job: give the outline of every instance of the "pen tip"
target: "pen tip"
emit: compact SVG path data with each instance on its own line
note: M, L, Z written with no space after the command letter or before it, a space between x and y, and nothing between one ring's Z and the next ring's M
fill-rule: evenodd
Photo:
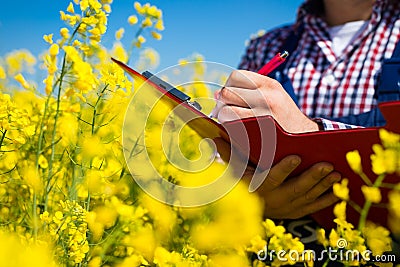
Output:
M284 58L288 57L289 53L289 52L285 50L283 53L281 53L280 57L283 58Z

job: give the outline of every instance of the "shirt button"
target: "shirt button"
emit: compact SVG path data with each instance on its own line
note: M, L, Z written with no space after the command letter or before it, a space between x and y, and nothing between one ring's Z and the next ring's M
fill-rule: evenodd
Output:
M325 81L328 85L332 85L335 81L335 76L332 74L330 74L325 77Z

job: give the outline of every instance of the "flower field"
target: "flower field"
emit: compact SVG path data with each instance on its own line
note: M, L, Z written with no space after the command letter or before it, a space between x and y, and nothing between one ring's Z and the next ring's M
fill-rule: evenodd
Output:
M298 238L287 232L279 222L263 218L263 201L257 194L249 193L245 183L240 182L224 197L207 205L189 208L161 203L148 195L135 183L135 176L147 175L148 158L143 156L143 146L126 146L122 134L125 113L140 84L126 75L122 69L111 61L111 56L142 69L156 64L158 57L156 51L144 47L147 37L162 41L163 11L150 4L133 3L132 16L127 18L127 29L121 28L116 32L113 48L103 47L101 41L107 30L107 22L112 10L112 0L74 0L59 15L65 26L56 33L49 33L43 37L49 48L40 56L33 55L27 50L16 50L0 57L0 266L230 266L277 266L297 263L313 266L312 259L294 259L289 252L282 257L275 256L265 261L256 256L262 249L303 252L305 248ZM319 229L318 240L322 246L338 248L338 239L347 239L346 250L371 250L374 256L393 249L393 242L400 235L400 185L391 185L387 207L390 214L389 229L369 223L366 219L370 206L381 203L380 188L390 186L384 183L385 174L400 174L400 136L386 131L380 131L382 143L374 145L371 157L374 172L378 177L375 182L362 188L366 201L360 209L360 223L354 226L346 221L346 205L351 205L346 178L334 186L334 193L343 200L334 208L336 228L331 230ZM196 186L207 183L226 171L225 163L215 160L206 169L193 174L182 171L169 164L168 159L160 154L163 144L158 136L162 126L159 114L150 114L147 123L147 152L156 170L172 183ZM187 128L181 132L180 147L186 157L197 160L201 155L196 144L200 144L202 138ZM206 84L198 84L187 89L187 93L195 97L209 97L213 94ZM352 169L360 175L364 176L358 151L350 151L346 157ZM196 56L195 63L186 67L192 68L195 79L200 81L204 73L201 56ZM44 81L26 79L33 70L46 72ZM135 40L125 41L123 36L126 29L136 31ZM346 266L367 263L362 261L345 261ZM167 143L172 145L177 143L171 138ZM140 57L135 57L135 52L140 52ZM188 60L182 60L181 65L185 65ZM123 155L128 151L129 158Z

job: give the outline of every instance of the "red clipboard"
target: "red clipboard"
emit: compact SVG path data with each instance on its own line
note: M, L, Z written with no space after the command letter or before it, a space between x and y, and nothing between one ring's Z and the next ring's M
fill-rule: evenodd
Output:
M146 81L165 96L162 101L167 101L174 106L183 106L185 111L178 114L183 120L188 121L188 125L204 138L221 138L232 143L237 150L249 156L249 162L262 169L266 169L286 156L294 154L301 156L302 161L293 174L297 175L314 164L321 161L333 163L335 170L341 173L342 177L349 179L350 199L357 204L362 207L365 200L360 187L365 184L361 178L351 170L346 160L346 153L353 150L358 150L362 159L363 170L373 183L377 176L372 172L370 156L373 152L372 145L380 142L379 129L384 128L390 132L400 133L400 124L399 120L400 110L400 101L393 101L380 104L379 107L387 122L384 127L376 127L349 129L292 134L287 132L270 116L264 116L249 118L227 122L222 125L201 112L190 100L186 95L175 94L170 88L158 83L160 79L154 79L144 76L118 60L111 59L120 66L135 79ZM371 206L368 219L386 227L388 214L386 207L381 207L388 201L387 196L389 189L381 188L382 200L379 206ZM334 227L333 207L329 207L311 215L321 226L327 228ZM348 204L347 215L347 220L357 226L359 218L359 213ZM384 183L400 183L400 176L394 174L386 176Z

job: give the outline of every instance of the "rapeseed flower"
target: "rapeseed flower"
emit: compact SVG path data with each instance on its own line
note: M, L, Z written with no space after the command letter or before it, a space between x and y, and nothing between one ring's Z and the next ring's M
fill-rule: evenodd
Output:
M138 23L138 19L136 15L132 15L128 17L128 22L130 25L134 25Z
M364 185L361 188L362 191L366 200L371 202L374 203L378 203L380 202L382 198L380 190L378 187L371 187Z
M50 35L44 35L43 38L47 43L52 44L53 44L53 34L48 34Z
M123 37L125 30L124 28L120 28L116 31L115 35L115 39L119 41Z
M390 237L390 233L389 230L381 226L373 224L374 223L368 222L363 230L363 233L366 239L368 247L372 251L373 255L383 255L384 252L391 251L392 249L392 241Z
M212 147L188 127L180 128L178 120L170 116L173 106L159 102L144 120L140 116L151 103L149 89L142 81L129 79L122 70L109 60L111 55L125 62L132 58L132 50L126 51L122 42L124 30L120 28L115 34L115 41L111 51L102 46L101 40L107 29L108 16L111 11L111 0L74 0L59 14L65 25L56 34L48 34L42 37L48 44L48 49L41 59L47 73L43 85L27 82L24 77L33 70L37 59L25 49L6 54L0 68L0 116L0 216L1 231L0 236L0 255L13 255L7 250L12 244L24 255L15 254L19 265L105 266L172 266L265 266L264 262L254 259L254 254L265 247L300 252L304 251L304 245L281 225L271 220L262 220L263 208L262 201L254 194L249 193L245 184L240 181L227 195L209 205L193 208L182 208L169 189L162 188L155 176L160 175L172 183L171 189L175 186L200 187L216 180L223 172L232 181L226 165L220 162L210 162L203 156L213 154ZM345 220L346 201L334 207L337 227L327 238L322 228L319 237L326 246L330 240L333 246L342 237L350 242L349 249L365 249L365 241L377 253L387 248L388 240L387 231L381 228L371 229L366 226L367 233L360 231ZM128 24L136 25L137 31L130 47L143 47L147 37L161 39L161 32L164 28L162 11L153 5L135 2L134 7L137 12L128 18ZM398 135L381 131L382 145L375 149L375 169L382 173L399 171L394 162L398 154ZM182 66L192 68L194 84L181 89L194 98L212 96L208 86L203 82L206 69L203 56L195 54L180 62ZM166 205L144 194L134 180L139 175L150 187L174 199L175 206ZM160 58L155 50L147 48L137 52L141 58L134 62L136 68L156 68ZM396 188L389 196L389 208L394 232L399 221L398 206L398 192ZM137 124L127 125L124 112L133 96L142 97L127 114L144 128L138 129ZM354 171L361 172L361 166L356 152L350 152L348 160ZM347 184L343 181L333 189L343 199L349 199ZM366 198L371 202L377 201L379 188L365 187ZM7 85L17 76L18 83L29 90L11 91ZM179 154L185 157L183 170L169 163ZM123 126L132 132L130 143L126 143L120 134ZM289 256L284 263L274 257L272 265L294 264ZM199 170L193 174L187 171L191 169ZM38 254L33 258L27 251Z
M349 165L354 172L358 174L362 173L362 170L361 157L358 151L356 150L345 153L346 154L346 158Z
M24 76L20 73L16 75L15 74L14 79L18 82L19 82L22 87L26 89L29 89L30 87L29 83L25 80Z
M335 183L333 186L333 191L335 195L339 198L343 200L349 200L349 189L347 185L348 185L348 179L344 178L346 179L342 179L340 183Z

